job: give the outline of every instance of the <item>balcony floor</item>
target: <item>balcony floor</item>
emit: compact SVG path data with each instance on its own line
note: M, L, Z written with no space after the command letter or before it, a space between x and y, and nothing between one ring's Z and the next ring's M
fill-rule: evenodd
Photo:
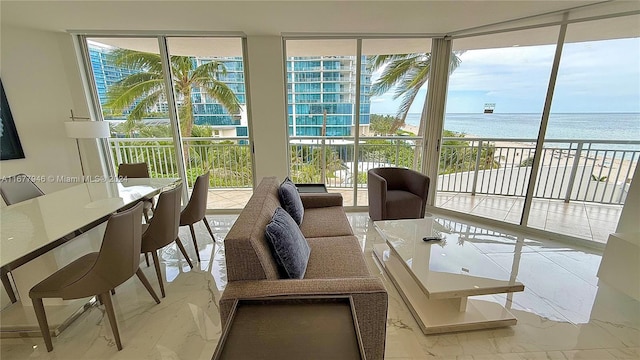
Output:
M534 199L528 223L530 227L598 242L606 243L609 234L615 232L622 206L592 203L576 202L565 203L560 200ZM436 198L436 206L447 209L515 224L519 222L524 202L524 198L480 194L473 196L467 193L439 192ZM212 189L209 193L208 205L210 209L242 209L252 194L250 189ZM342 194L345 206L353 206L353 189L330 188L328 192L337 192ZM366 189L358 189L358 206L365 206L369 203Z

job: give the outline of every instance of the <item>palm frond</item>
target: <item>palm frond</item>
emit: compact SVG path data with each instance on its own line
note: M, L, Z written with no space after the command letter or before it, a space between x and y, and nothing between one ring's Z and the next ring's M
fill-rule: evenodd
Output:
M142 119L148 112L148 109L157 103L160 98L164 93L164 88L160 88L150 93L149 93L136 104L129 115L127 120L131 119L136 120Z
M193 79L195 83L202 87L207 93L209 95L216 100L231 114L238 114L240 111L240 103L236 95L228 85L223 82L209 78L200 78L198 79Z
M414 101L421 87L413 87L407 89L402 97L401 103L398 110L396 117L398 120L394 122L394 127L393 125L392 131L394 132L405 124L406 117L410 108Z
M164 82L160 79L149 79L149 80L131 84L124 86L117 84L111 87L107 93L107 101L104 107L114 110L122 111L127 109L137 101L144 101L152 93L164 91Z
M171 66L174 79L178 82L188 80L192 73L194 69L195 63L195 59L191 57L185 56L171 56Z
M159 74L163 73L161 58L159 54L156 54L125 49L117 49L110 53L110 58L116 66L141 71Z
M227 73L227 69L223 63L218 61L213 61L206 63L202 64L193 71L192 78L198 78L219 79L219 75L223 75Z
M395 86L406 77L408 72L415 66L415 62L419 60L420 54L411 54L400 58L394 59L386 66L381 75L372 85L371 90L371 95L380 95L385 93Z

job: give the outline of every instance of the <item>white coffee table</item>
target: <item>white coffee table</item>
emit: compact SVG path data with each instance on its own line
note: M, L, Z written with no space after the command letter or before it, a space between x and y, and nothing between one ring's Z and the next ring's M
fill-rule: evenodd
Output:
M374 245L374 254L396 287L424 333L429 334L491 328L515 325L517 320L506 308L497 302L470 298L474 296L524 291L524 286L480 251L470 242L458 243L458 235L449 233L431 217L420 219L380 221L374 222L375 228L387 243ZM421 239L426 236L441 236L444 240L425 242Z

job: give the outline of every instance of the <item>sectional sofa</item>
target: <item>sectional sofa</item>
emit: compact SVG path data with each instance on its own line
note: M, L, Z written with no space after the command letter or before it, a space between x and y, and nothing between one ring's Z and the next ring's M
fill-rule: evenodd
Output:
M366 359L382 359L384 355L388 298L386 290L381 280L370 273L366 265L360 243L354 235L343 208L341 195L330 193L300 193L304 209L304 216L300 228L311 249L307 267L303 279L282 279L265 235L265 228L280 205L278 194L279 181L273 177L263 179L224 240L228 283L220 299L220 318L225 326L236 299L276 298L297 298L311 296L341 296L348 295L352 297Z

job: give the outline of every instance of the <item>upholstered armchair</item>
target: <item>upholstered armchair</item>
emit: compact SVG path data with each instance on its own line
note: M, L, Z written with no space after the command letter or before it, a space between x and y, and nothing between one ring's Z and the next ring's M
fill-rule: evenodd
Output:
M386 220L420 218L424 217L427 198L430 180L427 176L416 171L404 168L390 167L383 168L375 168L368 171L368 190L369 212L370 217L373 221L382 220Z

